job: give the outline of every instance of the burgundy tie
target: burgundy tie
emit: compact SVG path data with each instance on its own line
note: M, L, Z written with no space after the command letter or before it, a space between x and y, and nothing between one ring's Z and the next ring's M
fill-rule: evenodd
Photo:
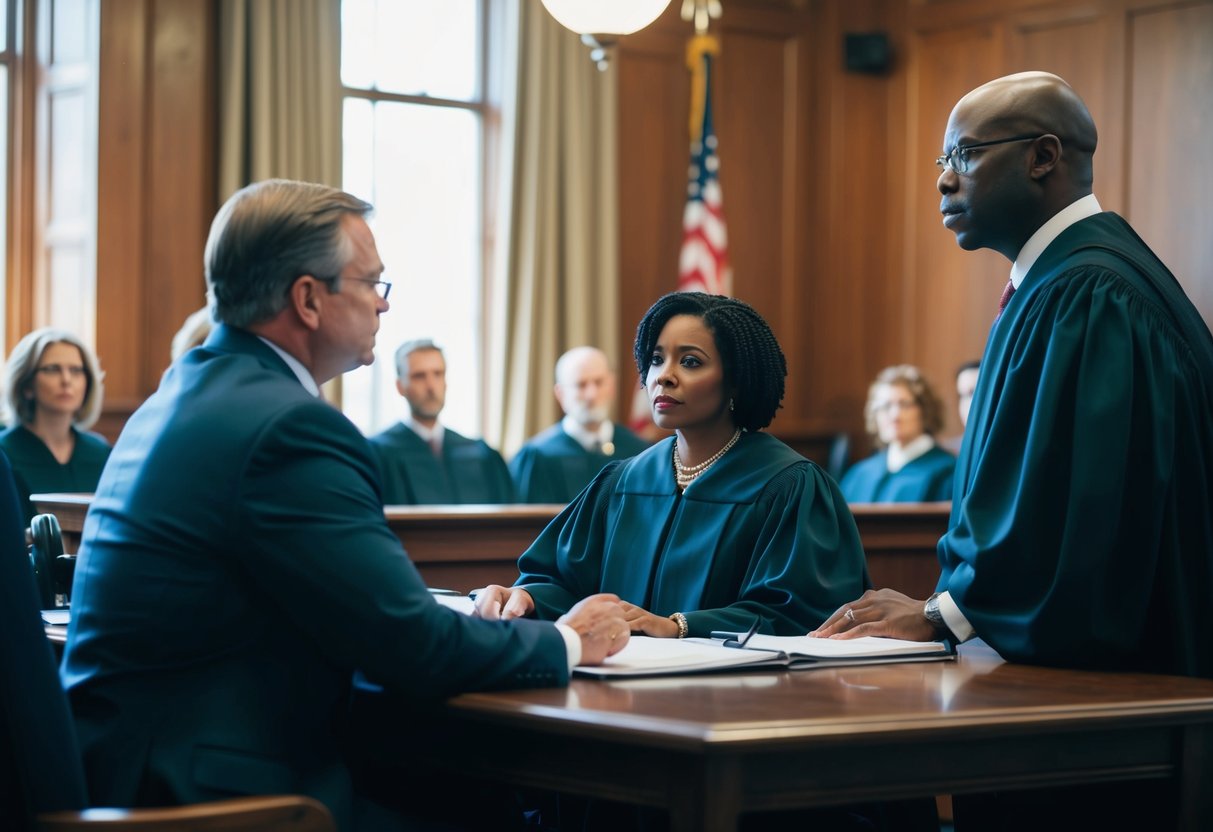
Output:
M1009 280L1001 295L998 307L998 313L995 320L997 320L1001 315L1015 291L1015 288L1013 282Z

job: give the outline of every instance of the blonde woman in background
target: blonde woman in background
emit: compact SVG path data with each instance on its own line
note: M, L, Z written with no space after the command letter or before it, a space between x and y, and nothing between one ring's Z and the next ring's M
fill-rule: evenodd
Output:
M0 434L0 448L9 458L28 521L33 515L29 494L49 492L91 492L95 489L111 448L104 438L87 430L97 420L102 404L102 375L96 356L78 337L64 330L44 328L33 331L20 340L9 355L4 391L4 401L10 427Z
M214 326L209 307L205 306L189 315L172 339L170 351L171 360L175 361L191 349L204 343Z
M911 365L897 365L882 370L870 388L865 411L866 428L878 450L875 454L853 466L842 478L841 489L848 502L917 502L950 500L956 458L936 444L935 436L943 427L943 412L940 400L920 371Z

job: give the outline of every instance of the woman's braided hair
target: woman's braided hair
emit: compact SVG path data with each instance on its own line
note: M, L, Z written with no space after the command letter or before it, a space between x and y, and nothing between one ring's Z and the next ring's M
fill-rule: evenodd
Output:
M769 325L751 306L737 299L695 292L675 292L661 297L646 313L638 326L634 347L634 355L643 388L658 336L671 317L685 314L701 318L714 337L723 363L724 388L732 391L734 402L733 420L736 426L753 432L770 424L783 399L787 372L786 359Z

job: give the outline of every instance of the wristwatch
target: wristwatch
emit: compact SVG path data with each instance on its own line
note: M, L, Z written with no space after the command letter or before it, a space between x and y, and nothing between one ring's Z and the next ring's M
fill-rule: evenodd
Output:
M939 600L940 593L936 592L931 595L924 604L923 613L924 618L939 632L945 634L950 637L951 633L943 617Z

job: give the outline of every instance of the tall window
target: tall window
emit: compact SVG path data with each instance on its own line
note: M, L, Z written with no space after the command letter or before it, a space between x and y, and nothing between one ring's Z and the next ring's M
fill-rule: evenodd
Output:
M0 307L4 341L17 338L33 327L51 325L69 329L90 343L95 335L98 70L100 0L4 0L0 29L0 150L5 163L0 166L0 273L5 279Z
M377 207L371 223L386 270L384 279L392 282L391 310L381 317L376 363L344 376L343 405L348 416L366 432L376 432L404 416L407 408L395 388L394 350L402 341L430 337L447 353L448 394L442 422L463 433L481 434L482 289L484 269L484 146L488 106L485 99L486 0L342 0L342 81L344 89L343 157L345 190L370 201Z

